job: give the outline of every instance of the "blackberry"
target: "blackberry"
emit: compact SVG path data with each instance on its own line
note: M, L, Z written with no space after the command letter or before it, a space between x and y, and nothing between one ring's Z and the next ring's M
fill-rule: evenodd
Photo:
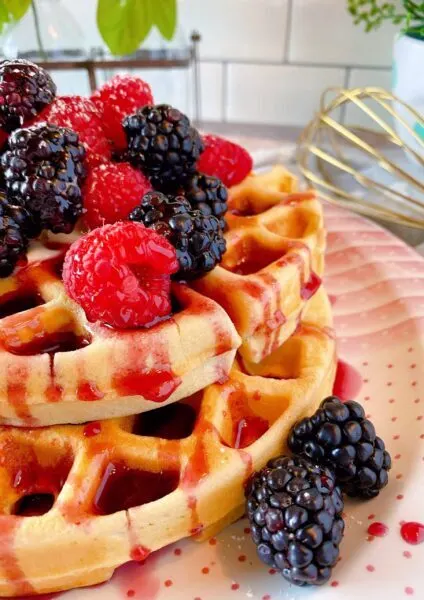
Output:
M315 465L306 458L297 456L292 457L282 456L268 462L266 467L252 476L246 488L246 504L247 514L250 521L252 538L257 547L257 554L264 563L280 571L285 579L296 585L321 585L328 581L339 556L339 546L343 536L345 524L342 518L343 502L341 492L336 485L333 473L328 469Z
M35 117L44 107L52 102L56 94L56 86L47 71L35 64L22 59L6 60L0 63L0 127L8 133L20 127L29 120Z
M217 177L205 175L198 172L183 179L182 183L179 187L177 193L185 196L190 203L193 209L199 210L205 215L213 215L219 219L221 229L225 230L226 226L224 217L228 208L228 193L227 189Z
M360 496L366 498L376 497L388 482L388 472L391 467L391 458L385 447L383 440L377 436L373 424L365 417L365 413L361 405L354 401L343 403L335 396L324 399L319 408L312 417L302 419L292 428L288 442L290 449L296 453L302 453L312 460L330 467L334 470L337 481L344 492L351 496Z
M23 207L9 202L5 193L2 189L0 192L0 278L7 277L12 274L18 262L25 257L28 246L28 238L37 236L40 233L27 210Z
M85 174L83 163L85 151L76 133L69 129L45 123L41 123L28 128L19 129L13 132L9 139L9 149L2 156L5 182L9 193L21 201L39 222L42 229L48 229L55 233L70 233L82 212L82 202L80 185Z
M195 164L203 150L203 145L200 134L191 125L188 117L175 108L165 104L152 106L148 105L141 108L134 114L125 118L123 123L128 145L128 158L133 165L142 169L151 180L153 187L160 190L177 181L183 176L195 172Z
M197 277L214 268L221 260L226 248L226 244L218 220L213 215L205 216L200 211L192 210L190 203L182 196L167 196L159 192L148 192L143 198L141 205L133 210L129 216L129 220L141 222L147 227L155 230L166 237L176 249L180 269L176 277L180 279L185 279Z

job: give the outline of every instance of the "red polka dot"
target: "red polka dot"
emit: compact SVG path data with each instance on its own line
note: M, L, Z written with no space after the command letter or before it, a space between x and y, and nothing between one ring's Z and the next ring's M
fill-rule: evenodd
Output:
M369 515L368 516L368 520L370 520L374 519L376 515L375 514L371 514Z
M394 398L390 398L389 401L390 404L395 403L395 399Z
M251 532L251 531L250 527L246 527L245 529L244 527L244 533L246 534L250 534Z
M420 404L420 398L416 398L414 401L414 403L418 404L419 402Z
M391 387L392 386L392 382L390 381L389 382L388 381L386 385L388 386L386 387Z
M390 369L394 367L393 366L392 364L388 364L387 367L388 368Z
M412 369L415 369L417 365L414 363L410 365L411 370Z
M245 562L247 558L246 555L241 555L238 557L238 561L241 562Z
M165 587L171 587L173 584L172 580L169 580L169 579L164 582Z
M366 566L366 570L370 572L374 572L375 571L375 567L372 565L370 564Z
M410 353L413 352L414 348L413 350L413 347L409 347L411 348L408 348L408 352Z
M394 460L395 459L397 460L401 458L401 454L397 454L394 456Z
M397 440L401 437L399 436L401 435L397 434L393 436L393 440Z
M234 591L238 590L240 587L241 586L237 583L232 583L231 588Z
M414 595L414 589L412 587L408 586L406 587L405 588L405 594L408 595Z
M128 598L133 598L135 595L135 590L131 589L129 590L128 590L126 595L127 595Z
M394 422L397 420L397 417L395 416L391 418L391 421Z
M363 383L368 383L369 381L369 379L363 379Z
M408 559L410 559L412 557L412 553L409 551L404 551L403 554L404 557Z
M207 573L208 575L210 571L209 567L203 567L201 571L202 573L206 575Z
M411 384L412 387L416 387L417 385L417 381L412 381Z
M367 363L366 361L361 364L364 366L368 366L368 361Z
M417 421L420 421L424 418L422 417L424 416L420 415L418 416L417 417Z
M338 581L334 581L332 582L331 583L331 587L337 587L339 586L339 582Z
M364 401L369 401L370 400L370 396L365 396L364 399Z
M174 551L174 555L179 556L182 554L182 550L180 548L176 548Z
M424 434L421 434L420 437L420 439L424 439Z
M270 575L275 575L277 573L276 569L272 568L270 568L268 572L269 572Z
M397 474L396 477L397 480L401 479L403 476L402 474Z
M401 500L405 497L401 494L400 494L396 496L397 501L398 500Z
M216 538L212 538L209 540L209 544L213 546L217 544L217 542Z

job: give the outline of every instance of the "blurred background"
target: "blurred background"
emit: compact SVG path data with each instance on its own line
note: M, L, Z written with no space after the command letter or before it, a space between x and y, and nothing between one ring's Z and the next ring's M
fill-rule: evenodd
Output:
M200 90L198 96L199 111L203 121L252 124L304 126L311 118L318 105L322 90L329 86L354 87L372 85L390 89L393 36L399 28L386 22L375 32L368 34L354 24L345 0L178 0L177 25L170 40L166 40L154 26L140 46L144 50L180 53L187 49L192 31L198 31L201 37L199 45L199 68ZM3 29L2 50L9 56L33 52L37 43L33 7L38 10L39 36L50 59L65 49L68 59L75 58L78 50L83 57L92 53L110 53L96 22L96 9L106 11L120 1L113 0L34 0L34 7L30 6L18 23L6 24ZM195 93L192 64L189 68L139 69L125 67L96 70L98 85L117 72L134 71L150 83L159 102L166 101L195 117ZM89 83L86 71L60 70L54 74L60 93L89 94ZM158 9L166 12L170 3L165 0L150 0ZM108 26L121 27L120 16L111 14ZM30 1L19 0L16 4L22 10ZM356 107L348 107L345 117Z

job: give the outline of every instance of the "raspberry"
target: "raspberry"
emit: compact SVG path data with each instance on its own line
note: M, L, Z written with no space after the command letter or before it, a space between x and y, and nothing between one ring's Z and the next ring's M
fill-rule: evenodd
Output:
M154 103L153 96L149 85L140 78L127 75L116 75L92 95L92 99L101 113L103 122L103 127L106 134L113 144L118 149L126 149L126 138L122 126L123 119L145 105Z
M111 159L111 148L103 130L101 115L95 105L90 99L79 96L62 96L55 99L53 103L43 110L41 114L36 118L35 122L40 122L45 121L60 126L69 128L78 133L80 141L86 147L86 154L85 163L88 168L92 168Z
M92 169L87 178L83 189L84 207L86 211L84 219L86 224L91 228L99 227L105 224L127 219L128 215L140 202L143 197L152 187L148 179L140 172L127 163L107 163Z
M253 160L249 153L239 145L220 137L208 134L202 137L205 149L197 163L198 170L208 175L218 177L222 181L225 186L229 187L237 184L244 180L251 171L253 166Z
M56 93L56 86L48 72L37 65L25 60L18 59L9 61L8 60L0 62L0 126L3 131L10 132L21 127L38 114L44 107L52 102Z
M178 271L178 263L174 249L164 237L153 231L145 228L140 223L120 222L96 229L76 241L68 251L64 262L63 279L67 293L85 310L88 319L92 322L99 321L117 328L134 328L152 324L171 313L170 289L171 285L170 275Z

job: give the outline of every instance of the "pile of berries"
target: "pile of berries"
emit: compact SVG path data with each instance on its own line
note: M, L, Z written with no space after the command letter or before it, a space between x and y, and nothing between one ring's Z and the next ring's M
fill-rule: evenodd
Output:
M387 485L391 459L381 438L377 437L374 426L365 416L362 406L354 401L343 403L336 397L332 396L324 400L318 410L309 418L304 418L292 427L287 444L293 453L292 457L282 456L270 461L266 467L252 476L246 489L246 511L251 524L251 532L259 557L263 562L280 571L285 579L297 585L320 585L328 581L339 557L339 548L345 528L343 517L343 502L342 493L367 499L374 497Z
M0 277L7 277L25 257L30 239L46 230L55 233L70 233L79 220L88 231L127 220L160 233L174 248L179 267L166 275L178 279L190 279L204 275L219 263L225 250L225 214L227 210L227 187L241 182L252 169L252 159L244 149L222 138L201 135L182 112L166 104L155 105L150 85L140 79L127 75L114 77L89 98L77 96L57 96L55 83L44 69L28 61L18 59L0 62L0 134L2 174L0 182L2 221L0 232ZM94 319L100 317L76 295L73 270L68 268L65 283L69 292ZM134 326L139 317L128 317L126 326ZM96 232L97 239L106 233Z

